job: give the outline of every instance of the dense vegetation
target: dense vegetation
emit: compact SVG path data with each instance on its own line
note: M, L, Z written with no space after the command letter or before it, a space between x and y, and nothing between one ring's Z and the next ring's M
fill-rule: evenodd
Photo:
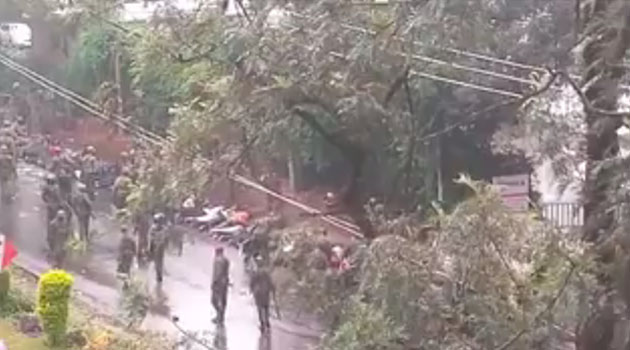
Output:
M626 221L612 209L625 202L626 160L620 156L617 132L626 122L628 115L617 111L620 89L626 79L630 34L630 3L620 0L544 1L540 0L394 1L379 5L370 2L290 1L252 1L238 18L227 17L216 6L204 5L187 12L168 5L148 23L121 23L114 1L75 1L68 31L76 42L62 75L68 83L100 102L107 111L118 111L174 141L160 152L149 152L131 201L133 210L150 210L174 204L190 193L203 191L231 169L256 177L271 171L291 179L298 188L326 185L339 191L346 211L367 237L352 273L341 282L319 283L332 276L303 274L304 259L288 259L310 293L299 293L319 307L345 300L330 317L330 333L321 346L326 349L508 349L549 349L574 340L579 350L622 349L613 339L628 339L620 330L627 298ZM549 159L559 175L584 180L585 238L563 236L535 219L510 214L482 183L453 181L461 172L486 181L494 175L525 172ZM430 219L438 223L435 234L420 240L413 233ZM384 209L376 219L365 206L368 198L376 198ZM313 236L305 235L303 244L308 245ZM324 291L312 286L330 286Z

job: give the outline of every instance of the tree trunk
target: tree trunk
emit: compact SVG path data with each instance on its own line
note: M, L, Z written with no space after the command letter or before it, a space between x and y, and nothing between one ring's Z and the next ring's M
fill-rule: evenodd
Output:
M585 67L583 75L583 86L586 86L585 95L592 107L603 110L617 110L618 90L624 71L614 66L621 63L630 46L630 4L625 0L593 0L585 3L583 8L584 28L590 37L586 42L583 52L583 59ZM590 109L586 109L587 140L586 151L587 158L585 183L583 193L585 222L583 236L585 241L597 244L610 235L615 227L614 212L609 210L610 202L607 198L615 189L613 168L597 168L602 162L615 159L619 154L619 144L617 133L622 124L621 118L606 117ZM622 335L615 331L622 318L614 309L615 302L618 297L614 291L614 282L603 271L598 281L606 293L598 298L595 309L580 327L576 341L577 350L609 350L627 348L619 345L619 340ZM612 264L613 256L604 253L599 258L603 264ZM610 16L621 17L623 21L618 21Z
M291 191L295 193L301 189L302 178L301 175L301 169L302 165L299 157L298 152L294 147L290 147L289 152L287 163L288 167L289 179L290 187Z

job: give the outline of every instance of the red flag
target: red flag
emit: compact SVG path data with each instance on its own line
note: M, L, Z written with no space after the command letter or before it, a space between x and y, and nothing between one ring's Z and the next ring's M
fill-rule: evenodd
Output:
M11 265L11 264L15 257L17 257L18 253L17 249L15 247L11 241L7 241L5 244L4 248L5 248L3 257L2 262L2 267L3 269Z
M1 263L0 270L1 270L7 267L11 264L13 260L18 254L17 250L11 241L7 240L5 235L0 234L0 251Z

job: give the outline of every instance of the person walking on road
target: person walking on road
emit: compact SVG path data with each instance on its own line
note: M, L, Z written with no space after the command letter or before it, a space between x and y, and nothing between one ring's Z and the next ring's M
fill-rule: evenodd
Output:
M259 257L257 260L259 264L257 268L252 275L250 281L250 288L257 308L261 331L265 332L270 330L270 308L272 296L275 296L275 287L269 272L267 268L262 265L262 258Z
M119 244L118 257L118 264L117 271L120 276L125 279L125 283L129 280L131 273L131 269L136 252L136 244L134 240L129 233L126 227L121 228L122 236L121 240Z
M144 211L136 214L132 217L134 228L134 233L137 239L137 258L140 265L145 266L149 259L150 259L149 254L149 232L151 227L150 218L150 214Z
M15 180L16 169L15 164L15 160L8 147L4 143L0 147L0 191L3 202L8 202L13 196L13 183Z
M90 220L93 215L92 210L92 200L90 199L87 187L83 183L78 185L79 192L75 196L73 203L73 208L76 214L79 227L79 235L81 240L88 243L89 237L89 228Z
M65 258L66 248L67 241L71 233L67 213L62 209L58 211L56 216L50 224L51 228L48 238L48 242L54 265L57 269L61 267Z
M212 287L211 285L212 292L211 301L216 313L216 316L213 321L218 324L223 324L224 322L227 305L227 294L229 283L229 272L230 264L228 259L224 255L224 250L221 246L215 249L215 255L213 267Z
M58 187L57 182L56 176L51 174L46 177L46 181L42 189L42 199L46 206L47 212L46 216L47 230L47 236L50 237L51 235L51 223L57 214L57 213L62 206L62 201L61 194Z
M161 213L154 214L153 224L150 230L150 254L153 261L156 274L156 280L159 285L163 282L163 274L165 253L168 245L168 234L166 226L166 219L165 215Z

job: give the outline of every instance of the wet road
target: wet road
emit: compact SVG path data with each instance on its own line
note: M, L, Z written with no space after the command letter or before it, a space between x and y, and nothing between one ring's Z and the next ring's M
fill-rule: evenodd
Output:
M319 333L312 328L286 321L272 320L271 338L260 337L257 317L252 298L247 292L246 277L237 251L228 248L227 255L232 263L231 272L232 287L230 291L224 330L215 330L211 320L214 316L210 301L210 284L214 244L198 239L185 245L183 258L168 254L166 262L165 280L161 289L151 286L155 298L163 301L163 306L147 317L142 328L178 334L169 318L174 315L180 318L179 324L188 331L214 335L214 340L220 349L243 350L298 350L307 349L316 344ZM115 276L117 246L119 239L119 229L105 200L100 200L97 209L97 218L92 225L97 234L94 238L88 253L73 258L68 269L75 274L75 290L104 314L115 315L119 304L119 283ZM23 164L19 170L19 194L11 205L0 208L0 230L12 238L20 252L18 263L38 272L44 272L50 267L46 261L45 244L45 211L39 195L43 173L40 169ZM153 269L148 271L153 278ZM219 344L225 342L226 346Z

